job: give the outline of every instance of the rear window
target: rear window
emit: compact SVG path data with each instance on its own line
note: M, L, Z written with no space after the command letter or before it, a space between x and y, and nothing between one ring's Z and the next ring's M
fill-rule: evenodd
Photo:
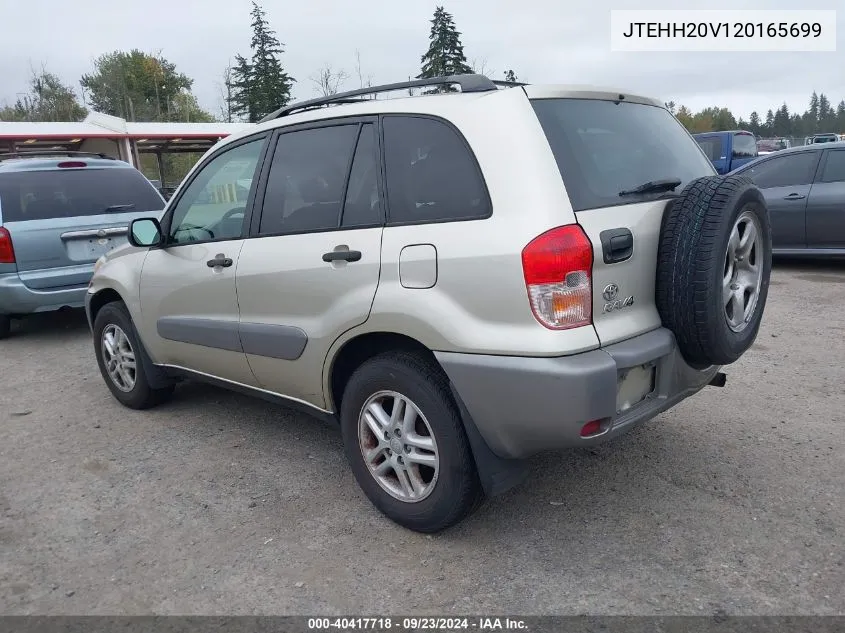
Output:
M653 181L675 179L682 181L674 191L679 192L692 179L715 174L712 164L695 141L669 112L660 107L626 102L584 99L543 99L531 101L547 137L574 209L578 211L651 200L666 193L659 192L620 196L620 192L627 191Z
M754 135L747 133L735 133L733 136L733 148L732 153L733 157L744 158L757 157L757 146Z
M141 212L162 210L164 202L152 185L140 172L129 168L112 168L102 169L87 167L76 169L62 169L0 173L0 210L3 222L23 221L96 215L109 212Z

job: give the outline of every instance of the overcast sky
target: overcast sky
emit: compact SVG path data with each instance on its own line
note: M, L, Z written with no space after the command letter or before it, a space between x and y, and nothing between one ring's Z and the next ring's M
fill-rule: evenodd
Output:
M675 1L671 0L442 0L446 10L453 14L469 61L482 61L500 79L504 70L512 67L520 79L535 83L595 83L682 103L695 110L711 105L726 106L745 118L755 108L762 114L784 102L803 113L811 91L825 92L834 104L845 98L845 7L840 0L739 0ZM26 89L30 66L43 64L78 90L79 77L92 68L92 60L101 53L134 48L160 53L195 81L194 92L206 109L218 113L221 72L236 52L249 56L250 0L0 0L0 103L11 102ZM420 56L428 47L429 24L436 0L261 0L269 20L286 49L281 62L296 80L294 98L316 96L310 77L325 63L350 72L347 88L359 87L354 70L355 50L360 51L363 72L376 84L402 80L419 72ZM691 9L839 9L837 53L610 53L610 9L664 9L681 7Z

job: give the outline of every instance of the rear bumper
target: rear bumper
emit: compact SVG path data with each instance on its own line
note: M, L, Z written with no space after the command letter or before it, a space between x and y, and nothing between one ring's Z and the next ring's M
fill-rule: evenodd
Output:
M33 313L54 311L66 307L76 308L83 307L87 288L87 284L63 288L38 290L27 287L21 280L17 273L0 274L0 314L13 315L21 315Z
M505 458L524 458L541 451L594 445L619 435L641 422L650 419L705 387L719 370L718 366L697 371L686 364L677 349L674 337L668 329L662 328L602 349L571 356L550 358L493 356L440 352L435 353L481 435L495 454ZM642 401L622 411L617 411L617 394L620 381L626 370L646 365L655 367L653 389ZM586 422L601 419L601 433L583 439L579 433Z

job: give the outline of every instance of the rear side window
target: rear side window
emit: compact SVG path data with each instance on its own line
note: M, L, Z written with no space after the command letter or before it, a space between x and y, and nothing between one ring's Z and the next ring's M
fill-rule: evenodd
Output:
M845 150L838 150L836 151L830 151L827 156L823 172L820 181L825 183L838 182L845 182Z
M785 155L763 161L746 170L742 171L741 174L750 177L760 189L779 187L806 185L812 182L819 153L811 151Z
M359 130L359 124L350 124L303 130L286 133L279 136L270 169L258 233L265 235L336 229L339 225L344 195L344 188Z
M443 122L435 119L405 116L387 116L383 119L386 172L390 223L416 223L483 218L491 214L491 203L478 166L467 145L457 132Z
M95 215L112 212L133 212L158 211L164 208L164 201L148 180L138 170L127 168L104 168L87 167L47 170L0 173L0 208L4 222L65 218Z
M706 138L696 139L704 152L711 161L722 159L722 139L718 137L708 137Z
M628 191L653 181L677 179L681 182L674 190L679 193L687 183L699 177L714 175L715 170L696 142L667 110L656 106L626 102L615 102L603 100L558 98L532 100L532 104L551 147L574 210L579 211L652 200L666 192L650 192L621 196L619 192Z
M757 146L755 138L752 134L744 133L735 133L733 136L733 143L732 156L739 158L748 158L757 156Z

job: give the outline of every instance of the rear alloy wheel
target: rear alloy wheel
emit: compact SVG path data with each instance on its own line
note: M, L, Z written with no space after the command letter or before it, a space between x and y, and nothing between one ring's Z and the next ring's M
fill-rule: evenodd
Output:
M122 302L114 302L106 305L97 313L93 329L95 353L100 371L107 386L118 401L125 406L135 409L144 409L152 407L166 400L173 393L173 386L155 389L150 386L144 367L144 351L137 336L128 311Z
M11 328L11 318L6 315L0 315L0 339L6 338L10 334Z
M413 530L427 533L440 531L460 521L475 509L483 496L473 457L460 415L451 395L447 379L432 360L411 352L390 352L372 358L357 369L346 384L341 406L341 424L345 448L352 470L362 490L378 509L398 524Z
M417 502L426 498L433 490L437 482L439 463L436 441L425 417L414 402L405 396L393 391L380 391L370 397L359 414L359 446L363 457L372 475L383 489L396 499L407 502Z

